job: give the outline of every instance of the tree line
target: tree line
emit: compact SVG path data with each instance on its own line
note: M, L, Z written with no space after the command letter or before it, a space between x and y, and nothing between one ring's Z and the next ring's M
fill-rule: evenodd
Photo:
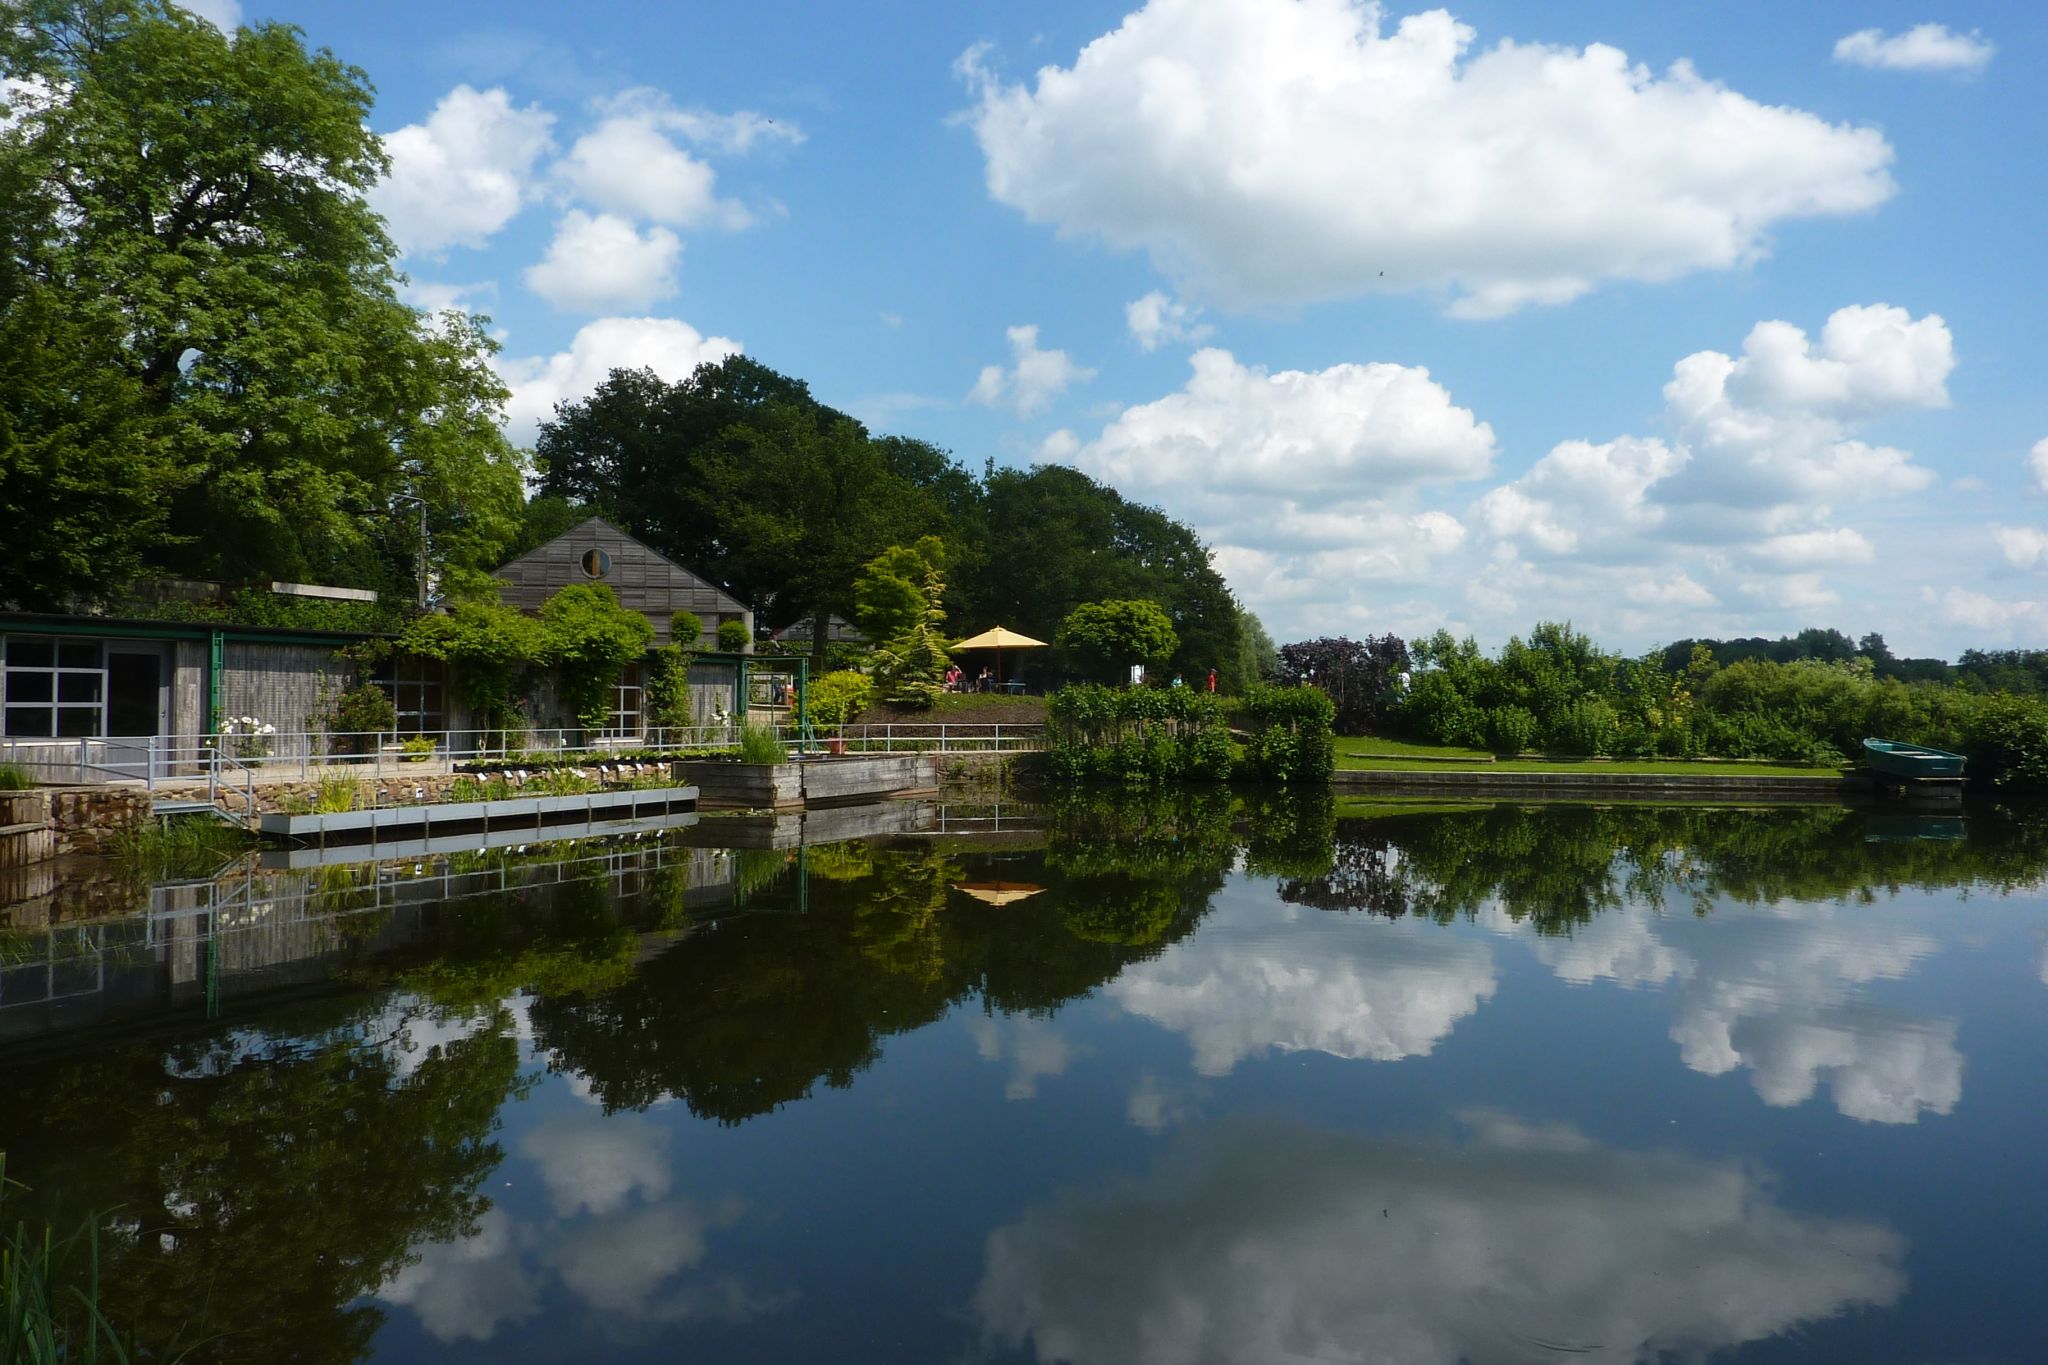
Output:
M136 608L138 587L169 577L257 584L278 579L378 589L381 611L244 594L203 610L256 624L397 628L415 591L422 501L438 593L447 601L494 597L488 571L594 511L753 605L767 628L856 614L855 579L883 551L938 536L945 544L945 615L960 635L999 623L1049 641L1075 606L1105 599L1151 600L1165 610L1177 639L1171 666L1240 680L1254 670L1263 634L1238 606L1192 529L1065 466L972 470L928 441L876 434L762 362L738 356L674 382L626 368L546 421L532 454L509 445L487 319L457 311L429 316L403 302L395 245L365 197L389 163L368 123L374 95L367 75L284 24L258 22L228 34L165 0L5 0L0 15L0 510L11 552L0 563L0 605L21 609Z
M963 636L997 623L1050 643L1076 607L1108 599L1156 602L1171 623L1175 643L1165 666L1190 673L1216 668L1235 682L1255 674L1261 631L1236 602L1193 529L1067 466L968 469L947 452L915 437L871 434L860 421L817 400L804 382L737 355L671 383L646 370L616 370L589 397L560 406L535 444L538 480L526 541L537 544L592 511L756 605L757 620L773 628L809 621L815 657L823 663L829 617L857 619L870 609L856 585L889 577L915 588L927 567L945 574L944 612L952 633ZM930 539L940 547L912 555L915 546Z

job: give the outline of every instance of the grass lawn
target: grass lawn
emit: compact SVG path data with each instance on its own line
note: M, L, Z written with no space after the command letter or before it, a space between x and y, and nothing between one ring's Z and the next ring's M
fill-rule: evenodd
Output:
M1369 755L1340 755L1336 766L1341 770L1411 771L1424 772L1469 771L1483 773L1549 772L1554 773L1586 772L1612 774L1668 774L1709 776L1837 778L1842 769L1749 762L1661 760L1601 760L1553 761L1522 759L1503 759L1489 765L1464 766L1435 762L1382 758Z
M1392 758L1464 760L1487 761L1493 756L1486 750L1415 743L1380 737L1337 737L1336 749L1339 756L1368 756Z

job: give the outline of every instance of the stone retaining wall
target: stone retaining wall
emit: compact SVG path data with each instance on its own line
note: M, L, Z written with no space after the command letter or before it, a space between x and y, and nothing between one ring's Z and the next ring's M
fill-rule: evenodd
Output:
M48 787L22 792L0 793L0 869L24 868L57 855L111 853L123 835L135 832L150 815L150 797L146 791L126 787L97 785L76 787Z

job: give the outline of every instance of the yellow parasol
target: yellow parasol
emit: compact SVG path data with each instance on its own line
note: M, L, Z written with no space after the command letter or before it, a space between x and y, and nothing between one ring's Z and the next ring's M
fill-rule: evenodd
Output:
M1042 885L1027 883L1009 883L998 881L978 883L954 883L952 888L993 906L1007 905L1041 893L1046 889Z
M995 680L999 686L1003 679L1000 661L1002 648L1022 649L1046 647L1046 642L1029 637L1001 626L997 626L959 642L954 646L955 650L981 649L986 648L995 650Z

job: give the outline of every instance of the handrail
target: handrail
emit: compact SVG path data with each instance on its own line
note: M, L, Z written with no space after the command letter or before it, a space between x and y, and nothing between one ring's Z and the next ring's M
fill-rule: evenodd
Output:
M277 777L309 781L326 771L348 770L377 778L447 769L476 762L554 762L586 756L599 759L627 750L671 755L736 746L741 726L729 720L706 725L651 728L633 735L557 728L510 735L474 730L440 731L411 736L401 731L346 732L296 731L253 736L228 734L0 739L0 762L18 762L47 782L135 781L153 790L167 783L208 781L210 795L217 795L223 773L244 790ZM936 721L845 725L816 735L856 752L1028 752L1044 748L1043 724L1006 723L961 724ZM803 739L798 722L760 725L791 746ZM403 744L419 737L433 741L431 752L407 754Z

